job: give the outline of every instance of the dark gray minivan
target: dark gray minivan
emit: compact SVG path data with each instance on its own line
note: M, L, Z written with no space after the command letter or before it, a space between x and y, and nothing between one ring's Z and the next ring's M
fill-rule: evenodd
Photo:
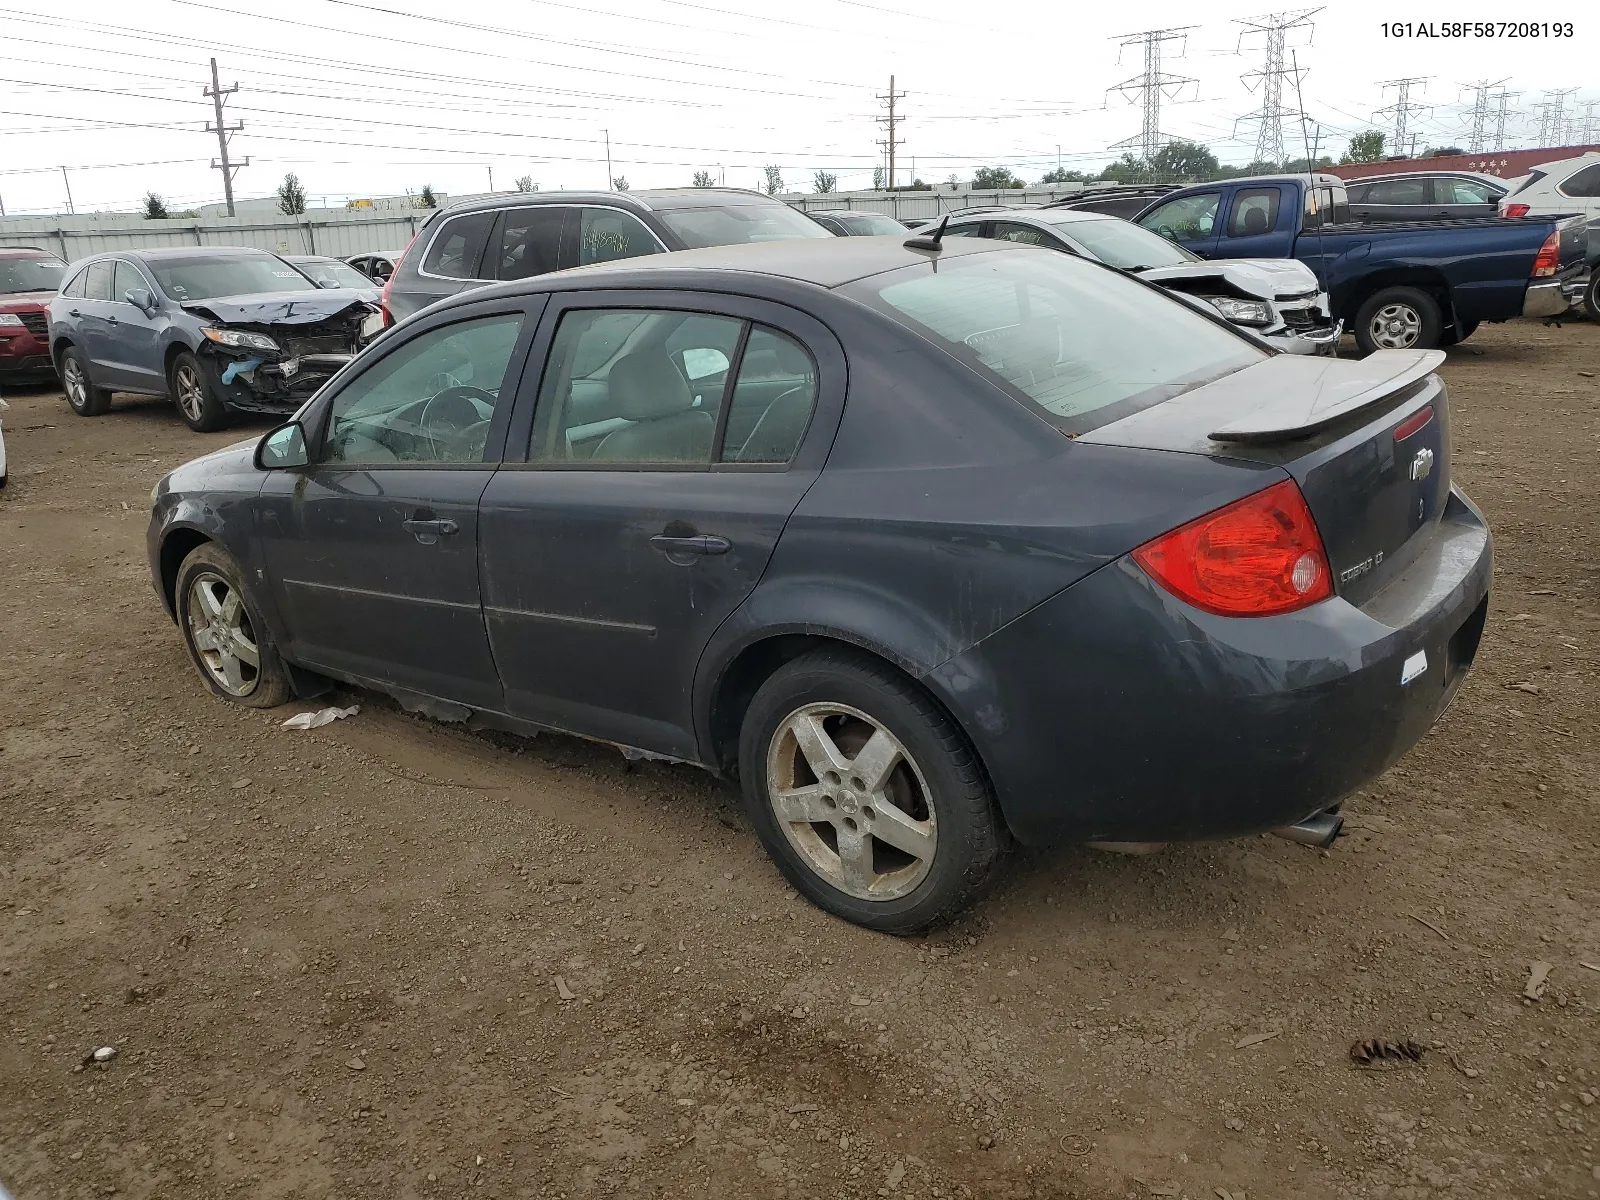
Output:
M723 188L682 188L627 192L511 193L473 201L439 211L424 224L383 290L386 324L400 321L437 300L489 282L522 279L566 268L670 251L766 241L834 236L823 226L783 202L757 192Z

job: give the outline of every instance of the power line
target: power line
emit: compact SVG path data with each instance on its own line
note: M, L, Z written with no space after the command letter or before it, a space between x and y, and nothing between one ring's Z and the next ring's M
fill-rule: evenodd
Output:
M896 169L896 149L905 140L896 136L898 122L904 119L897 114L897 101L905 98L905 93L896 91L895 76L891 75L889 81L889 89L887 94L878 94L876 98L887 107L886 115L876 118L877 122L886 127L886 138L879 140L878 144L886 149L888 161L888 186L891 190L895 187Z
M217 61L214 57L210 60L212 85L202 93L213 101L216 123L207 125L206 132L216 132L219 148L220 158L212 161L212 168L222 171L227 213L230 217L235 215L233 183L237 171L250 164L248 156L239 164L231 164L229 156L230 135L243 129L242 120L230 126L225 123L223 117L224 96L238 93L240 85L236 82L226 88L220 86Z
M1131 100L1135 93L1141 97L1143 116L1141 135L1112 144L1110 150L1137 145L1144 161L1150 161L1163 145L1175 139L1160 132L1160 107L1163 96L1175 97L1184 85L1198 82L1192 78L1166 74L1161 69L1162 47L1167 42L1186 41L1187 31L1195 26L1144 31L1117 37L1120 47L1138 46L1142 48L1144 69L1140 74L1107 90L1121 92Z
M1303 112L1285 107L1282 102L1283 83L1286 78L1294 81L1298 93L1301 76L1297 66L1285 66L1285 48L1289 34L1297 30L1306 29L1308 41L1315 28L1310 18L1322 10L1318 8L1268 14L1235 21L1245 29L1239 34L1239 48L1241 52L1246 38L1261 34L1265 42L1265 62L1262 68L1240 76L1250 91L1259 85L1262 91L1262 106L1257 112L1240 118L1235 124L1257 122L1256 162L1282 162L1287 158L1283 133L1283 118L1287 116L1304 116Z
M1415 134L1410 134L1410 123L1413 116L1419 116L1432 107L1411 102L1410 91L1413 85L1425 85L1429 77L1412 77L1383 82L1379 86L1385 90L1392 87L1396 89L1397 97L1393 105L1378 110L1373 114L1375 118L1392 116L1394 120L1394 142L1396 153L1405 154L1414 153ZM1408 144L1408 134L1412 140Z

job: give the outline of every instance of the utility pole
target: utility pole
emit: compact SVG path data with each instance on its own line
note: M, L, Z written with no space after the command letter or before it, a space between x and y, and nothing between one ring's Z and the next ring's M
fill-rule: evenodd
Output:
M885 139L881 139L878 144L886 150L888 173L887 184L888 190L894 190L896 170L895 163L897 146L903 144L904 138L897 138L897 129L900 121L904 119L897 110L897 102L905 97L905 93L896 91L895 76L891 75L889 81L889 89L887 94L878 94L876 98L887 105L887 115L877 118L878 123L886 126L887 135Z
M1502 87L1500 91L1495 98L1498 102L1496 114L1496 129L1493 150L1502 152L1505 148L1505 134L1508 117L1508 108L1510 101L1518 98L1523 94L1519 92L1509 93Z
M1482 80L1461 86L1472 90L1474 97L1471 128L1468 141L1468 152L1476 154L1487 150L1488 128L1491 115L1490 89L1502 86L1507 80L1493 81Z
M1109 148L1118 149L1138 145L1143 160L1150 161L1164 144L1174 139L1160 131L1160 106L1163 96L1175 97L1184 85L1198 82L1192 78L1170 75L1161 71L1162 44L1174 41L1186 41L1187 30L1195 27L1189 26L1146 31L1118 36L1120 47L1138 46L1142 48L1144 68L1141 74L1107 90L1123 92L1131 101L1135 93L1141 97L1143 116L1141 135L1114 144Z
M1394 120L1394 144L1398 153L1409 154L1408 142L1414 146L1414 138L1408 138L1410 121L1413 116L1419 116L1431 107L1411 102L1410 91L1413 85L1425 85L1429 77L1412 77L1380 83L1382 89L1395 88L1397 92L1396 102L1391 106L1375 111L1374 117L1392 116Z
M1244 39L1259 34L1264 37L1266 57L1262 68L1245 74L1240 78L1252 93L1259 84L1262 92L1262 106L1258 111L1238 119L1235 124L1257 122L1257 141L1255 161L1281 163L1288 157L1283 136L1283 118L1304 115L1285 107L1282 101L1283 83L1286 78L1293 79L1297 89L1300 81L1297 67L1285 66L1285 51L1288 35L1297 30L1306 29L1308 43L1314 28L1311 19L1321 8L1269 14L1234 22L1245 27L1239 36L1238 53L1242 53Z
M612 190L615 185L609 139L609 128L603 130L605 140L605 144L607 168L607 181L606 190Z
M1544 91L1545 100L1538 106L1541 114L1539 137L1540 147L1552 147L1562 143L1565 133L1565 100L1580 89L1575 88L1566 88Z
M488 174L489 192L494 193L493 172L492 165L486 165Z
M70 181L67 168L64 164L61 168L65 187L68 214L74 214L75 212L70 186Z
M208 124L205 131L217 133L220 157L212 161L212 168L222 171L228 216L236 216L233 192L233 179L238 170L250 164L249 157L236 164L230 162L228 146L230 134L243 129L243 122L236 122L231 126L225 125L223 118L223 97L238 92L239 87L236 82L225 89L220 86L217 61L214 57L210 61L212 83L210 88L204 90L203 94L214 101L215 125Z

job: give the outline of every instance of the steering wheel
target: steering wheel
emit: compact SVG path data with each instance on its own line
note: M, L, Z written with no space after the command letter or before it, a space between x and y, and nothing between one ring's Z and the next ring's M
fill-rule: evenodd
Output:
M436 461L462 461L471 459L474 445L480 458L496 401L496 396L479 388L459 384L445 388L425 401L417 422L429 442ZM481 405L488 410L489 415L485 416Z

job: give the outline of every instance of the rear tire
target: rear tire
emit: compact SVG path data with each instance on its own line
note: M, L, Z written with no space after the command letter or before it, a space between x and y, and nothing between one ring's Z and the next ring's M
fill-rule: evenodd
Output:
M187 425L196 432L213 432L224 428L232 421L229 411L215 392L205 371L197 358L191 352L183 351L174 358L169 375L169 386L172 397Z
M84 357L75 346L67 346L60 354L60 372L63 390L70 407L77 415L87 417L103 415L110 409L112 395L110 391L96 386L92 383Z
M1584 313L1590 321L1600 322L1600 271L1595 271L1592 276L1591 281L1584 294L1581 304Z
M848 650L820 650L780 667L758 690L745 713L740 734L740 777L749 815L766 849L791 883L818 907L863 927L898 935L913 934L948 921L984 892L1002 859L1008 838L983 769L961 730L924 692L886 664Z
M174 590L176 616L189 653L209 691L221 698L250 708L273 708L286 702L291 694L289 678L265 622L241 582L243 574L229 553L213 542L196 547L181 563Z
M1380 290L1363 303L1356 314L1354 335L1363 356L1380 349L1425 349L1439 347L1443 328L1442 315L1436 301L1424 291L1410 287L1393 287Z

